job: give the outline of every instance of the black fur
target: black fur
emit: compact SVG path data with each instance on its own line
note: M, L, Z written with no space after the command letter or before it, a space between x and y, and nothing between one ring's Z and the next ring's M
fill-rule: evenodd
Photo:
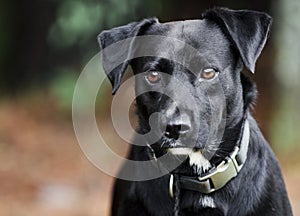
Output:
M222 141L215 154L211 155L209 150L203 152L204 156L213 156L209 162L216 164L231 153L239 138L244 115L247 115L250 126L250 141L246 163L239 174L221 189L208 195L201 194L200 192L184 190L180 191L179 204L180 215L227 215L231 216L252 215L270 215L287 216L292 214L281 172L276 158L248 110L255 100L256 94L255 85L241 73L243 65L250 71L254 72L256 62L267 40L271 23L271 17L264 13L244 10L234 11L223 8L215 8L205 12L200 20L177 22L162 24L156 19L148 19L105 31L99 35L98 40L102 49L116 42L130 37L142 35L159 35L177 38L198 49L213 66L217 67L220 72L219 79L223 89L226 100L226 126ZM153 57L142 57L134 59L129 59L123 64L117 67L110 73L106 70L113 87L113 94L117 91L124 73L128 64L131 64L135 74L145 71L160 71L176 77L182 81L197 101L197 114L194 110L195 107L189 107L189 99L182 94L178 86L169 86L178 97L182 99L186 112L196 118L192 123L192 130L197 123L201 125L199 131L193 131L194 134L201 134L200 138L195 140L194 145L189 147L200 149L204 148L203 143L207 136L209 122L207 113L211 113L206 96L197 90L196 76L183 66L169 60ZM141 182L128 181L117 179L115 183L112 210L112 216L129 215L174 215L174 200L168 195L168 186L169 174L160 178ZM172 102L169 98L155 91L163 86L151 86L143 79L136 79L136 92L146 88L150 91L137 97L136 102L139 125L138 132L144 134L150 131L149 116L155 112L164 112L171 106ZM134 160L149 160L148 149L144 147L132 146L128 159ZM194 169L188 165L188 160L172 172L187 175L197 175ZM165 154L164 145L170 145L171 140L165 139L152 145L158 155ZM200 201L206 196L211 197L215 204L215 208L203 206ZM103 52L103 64L105 70L113 56L108 56ZM165 122L180 115L176 112L169 116L165 116ZM207 84L204 88L211 94L209 85L214 84ZM165 47L162 41L157 47ZM120 50L120 52L132 52L132 50ZM210 149L216 147L212 142ZM140 172L137 166L136 173Z

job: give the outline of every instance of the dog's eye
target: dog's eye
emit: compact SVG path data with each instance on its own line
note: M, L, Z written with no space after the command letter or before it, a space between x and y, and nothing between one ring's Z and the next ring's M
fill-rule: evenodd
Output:
M210 80L214 78L218 75L218 71L216 69L212 68L205 68L207 69L203 69L200 75L200 77L201 79Z
M149 82L153 84L159 82L161 78L160 75L160 73L156 71L149 71L148 73L147 71L146 78Z

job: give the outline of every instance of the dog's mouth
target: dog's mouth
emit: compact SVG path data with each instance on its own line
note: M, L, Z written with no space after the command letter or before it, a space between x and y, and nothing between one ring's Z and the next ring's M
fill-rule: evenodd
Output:
M175 171L177 173L187 175L195 176L199 176L204 173L208 171L212 166L210 162L202 153L203 153L203 149L192 148L186 147L170 147L172 148L167 148L167 152L175 156L187 156L186 162L185 160Z

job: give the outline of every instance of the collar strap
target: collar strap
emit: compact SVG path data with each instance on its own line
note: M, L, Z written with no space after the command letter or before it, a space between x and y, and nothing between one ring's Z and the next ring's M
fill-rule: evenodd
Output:
M240 146L236 146L233 152L220 163L220 164L205 175L201 177L192 177L179 175L179 187L184 189L201 192L201 193L208 194L220 189L226 185L230 180L237 176L246 161L249 143L250 132L248 120L246 119L243 126L243 131L241 139ZM169 184L169 192L171 197L173 197L173 188L174 178L171 173Z

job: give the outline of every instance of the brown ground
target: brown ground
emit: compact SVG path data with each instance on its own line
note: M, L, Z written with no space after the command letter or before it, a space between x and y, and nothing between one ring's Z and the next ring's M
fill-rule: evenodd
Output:
M50 99L34 98L19 99L13 101L8 99L0 101L0 216L50 216L54 215L65 216L93 216L108 215L112 178L104 174L94 167L85 157L79 147L75 138L69 114L63 114ZM293 207L295 215L300 215L300 161L295 150L293 153L280 158L289 194Z

